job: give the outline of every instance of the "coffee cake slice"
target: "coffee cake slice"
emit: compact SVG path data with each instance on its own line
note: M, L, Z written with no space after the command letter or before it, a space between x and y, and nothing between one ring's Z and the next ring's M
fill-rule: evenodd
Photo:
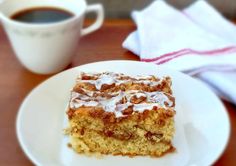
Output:
M154 76L130 76L109 72L102 73L81 73L77 79L76 84L71 93L71 97L67 113L69 121L68 134L69 134L71 147L78 153L93 153L134 156L139 155L160 156L167 152L175 150L171 142L174 135L174 130L175 100L172 94L170 77L159 78Z

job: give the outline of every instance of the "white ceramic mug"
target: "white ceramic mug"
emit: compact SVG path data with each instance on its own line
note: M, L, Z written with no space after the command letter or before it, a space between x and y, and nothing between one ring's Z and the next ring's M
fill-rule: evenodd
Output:
M92 32L101 27L104 19L104 13L102 5L98 4L92 5L87 5L85 0L4 0L0 5L0 15L1 21L10 41L15 53L22 64L28 69L33 72L41 74L48 74L58 72L65 68L71 61L76 52L79 38ZM63 9L74 14L72 17L60 22L39 24L27 23L20 22L10 19L10 17L17 12L26 9L36 7L54 7ZM84 17L87 12L95 12L97 16L96 20L93 24L86 28L82 28Z

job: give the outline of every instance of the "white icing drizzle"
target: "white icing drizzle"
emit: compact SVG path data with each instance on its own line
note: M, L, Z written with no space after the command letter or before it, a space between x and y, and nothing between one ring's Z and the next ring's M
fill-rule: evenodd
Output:
M121 117L125 116L122 112L126 109L131 106L134 112L142 112L146 110L151 110L155 106L159 108L173 108L174 102L170 99L171 95L164 92L157 92L159 91L152 92L148 92L137 90L120 91L111 93L109 93L109 97L103 97L105 92L97 91L93 91L87 90L82 88L83 94L76 92L72 91L71 95L70 108L75 110L76 109L83 106L86 107L101 107L105 111L114 113L116 117ZM120 80L120 77L125 75L120 75L113 73L104 73L100 75L96 75L99 77L95 80L77 80L80 82L88 82L94 84L97 89L101 89L102 85L105 84L110 85L114 83L117 85L118 84L124 83L128 81L132 81L134 83L142 83L150 85L155 85L159 84L163 80L157 81L146 80L152 78L152 76L141 76L126 80ZM137 104L132 103L132 98L134 97L137 99L143 98L144 101ZM125 99L125 103L121 103L122 99ZM95 76L92 73L91 76ZM89 75L86 73L87 77Z
M115 112L116 115L117 111L119 112L116 108L118 102L123 98L124 94L122 91L117 96L113 97L110 99L103 98L100 102L102 105L105 111L110 112Z
M121 112L126 109L133 104L129 103L131 102L123 104L117 104L115 111L117 112Z
M139 75L134 77L137 78L135 79L142 80L151 79L153 77L149 75L145 76L141 76Z
M121 76L125 76L124 75L120 75L113 73L102 73L101 76L100 74L96 80L79 80L80 82L84 82L89 83L95 85L95 86L97 90L101 90L101 88L103 84L112 85L112 84L119 85L123 83L128 83L126 82L132 81L134 83L141 83L152 86L155 86L161 83L162 80L157 81L149 80L147 80L152 78L152 76L140 76L133 78L134 77L130 77L130 79L123 80L122 81ZM92 74L91 74L88 76L92 76ZM81 79L81 76L78 78ZM131 80L134 79L136 80ZM87 73L86 74L87 76Z
M134 111L141 112L143 112L145 110L150 110L155 106L159 107L160 105L157 103L147 103L149 104L145 103L141 103L143 104L134 104L134 108L133 106Z
M139 80L137 81L132 81L135 83L142 83L146 85L155 86L159 84L160 84L161 80L159 81L143 80Z
M150 97L148 98L148 102L153 102L158 103L163 106L167 104L169 106L170 106L174 103L166 96L168 95L166 95L162 92L153 92L149 93Z
M72 91L71 96L71 100L73 100L79 98L82 100L90 100L90 97L87 95L85 95L75 92Z
M121 112L126 109L130 106L133 106L133 110L137 112L142 112L146 110L150 110L155 106L159 108L163 108L172 107L173 103L164 93L165 92L142 92L134 90L130 90L132 91L128 91L122 92L124 91L119 91L118 93L114 93L111 95L117 94L116 96L112 97L109 99L100 96L96 97L87 97L91 100L87 101L83 101L88 99L83 96L86 96L75 92L72 92L72 99L70 103L70 106L72 109L76 109L82 106L88 107L92 107L96 106L101 107L106 111L108 112L112 112L117 116L115 117L120 117L124 116ZM145 103L141 103L137 104L131 103L131 98L133 97L136 96L136 98L145 97L146 97L146 99ZM127 101L125 104L119 104L119 101L124 97L126 97Z
M103 84L112 85L114 82L115 84L115 81L113 77L109 75L102 75L98 78L100 79L97 79L94 83L96 87L96 89L100 90Z
M147 96L143 93L138 92L135 94L136 98L145 97Z
M99 103L95 101L85 101L77 99L76 99L74 100L72 101L74 102L70 102L70 108L75 109L76 109L83 106L88 107L94 107L99 105Z

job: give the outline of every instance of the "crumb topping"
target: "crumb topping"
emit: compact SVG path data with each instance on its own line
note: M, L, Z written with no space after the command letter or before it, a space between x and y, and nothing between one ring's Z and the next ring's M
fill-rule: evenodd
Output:
M93 74L95 73L81 73L77 80L77 87L71 93L71 98L69 108L75 110L81 107L101 107L104 111L109 112L113 112L116 117L120 117L127 116L126 112L129 107L132 111L139 112L143 112L146 110L150 110L154 108L166 108L164 109L173 108L175 105L174 98L171 93L166 92L160 89L155 91L155 87L162 85L164 90L165 86L171 86L166 83L166 79L160 79L154 76L137 76L133 77L122 74L108 72ZM131 86L135 85L134 88L129 89L121 85L127 85ZM146 86L151 89L144 90L139 88L141 86Z

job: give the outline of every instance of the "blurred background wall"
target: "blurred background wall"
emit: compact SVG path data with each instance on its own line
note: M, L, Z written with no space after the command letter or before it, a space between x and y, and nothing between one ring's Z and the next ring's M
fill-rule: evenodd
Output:
M88 0L86 1L90 4L94 3L98 3L98 2L103 4L106 12L106 17L109 18L129 18L130 16L130 11L134 10L134 9L138 10L143 8L152 2L154 0ZM236 18L236 0L209 0L207 1L211 4L227 17L230 18ZM166 0L167 2L171 4L177 8L181 9L187 6L196 1L197 0Z

